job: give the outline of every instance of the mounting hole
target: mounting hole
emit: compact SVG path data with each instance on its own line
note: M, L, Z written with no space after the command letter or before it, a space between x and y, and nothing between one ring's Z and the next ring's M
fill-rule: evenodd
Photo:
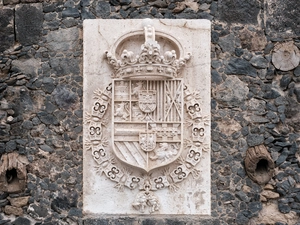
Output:
M13 169L9 170L6 171L6 179L8 184L12 183L16 180L18 179L17 176L17 171L14 167Z

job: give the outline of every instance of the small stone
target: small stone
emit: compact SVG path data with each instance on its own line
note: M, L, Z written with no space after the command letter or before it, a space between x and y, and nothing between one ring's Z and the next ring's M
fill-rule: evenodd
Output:
M297 78L298 77L300 76L300 66L299 66L294 70L294 74Z
M48 209L46 207L42 206L39 204L33 204L29 205L29 206L27 210L28 214L32 216L34 218L38 220L43 220L48 214Z
M68 108L72 106L77 100L77 95L73 92L64 86L58 86L54 91L53 93L55 100L57 104L60 108Z
M263 57L264 56L259 55L255 55L251 58L250 62L253 66L259 69L262 69L267 68L269 63L268 60Z
M229 75L247 75L251 77L256 77L257 75L256 69L250 64L247 60L238 58L233 58L232 60L231 58L225 70L225 73Z
M150 5L155 6L159 8L166 8L168 6L168 2L167 4L166 0L156 0L152 2L149 2Z
M239 225L244 225L248 223L249 219L249 218L244 215L243 212L244 211L240 212L237 214L236 221L236 223Z
M27 197L22 197L12 198L8 197L8 199L10 202L12 206L18 207L22 207L27 205L28 204L29 196L25 196Z
M199 8L201 10L205 11L209 9L210 7L210 5L206 3L202 4L201 4Z
M56 117L51 114L49 114L46 112L41 112L37 113L37 114L39 118L42 122L43 123L47 125L51 125L50 124L54 125L58 125L59 123L59 122Z
M300 88L298 87L294 89L294 92L296 96L297 101L300 103Z
M13 39L14 34L14 30L13 26L14 22L14 10L12 9L2 9L1 7L0 12L0 22L1 20L0 27L0 37L1 43L0 48L0 52L2 52L7 49L8 49L13 46L14 42L14 37ZM0 72L1 70L1 64L0 66Z
M218 43L220 46L223 52L225 52L234 53L235 49L235 38L234 34L229 34L229 35L222 37L219 38L219 42Z
M41 144L40 149L46 152L53 153L54 151L51 147L45 144L43 145L42 146Z
M286 90L288 86L292 79L292 77L288 75L284 75L280 80L280 87L284 90Z
M77 10L79 9L73 8L67 8L66 10L62 11L62 16L63 18L68 17L78 18L80 15L79 11Z
M2 207L6 206L9 202L7 199L3 199L1 200L0 201L0 207Z
M258 116L255 115L251 116L250 117L250 121L254 123L265 123L269 122L269 119L266 118L262 116Z
M249 210L253 213L255 213L261 210L262 210L262 203L260 202L251 202L248 204Z
M35 44L39 41L43 23L43 14L42 10L41 5L35 6L29 4L25 4L23 5L18 5L16 8L15 14L16 36L17 41L18 41L23 45L28 45Z
M240 80L237 76L229 76L222 84L217 87L214 94L216 99L221 102L227 105L234 106L240 104L246 100L249 92L249 89L245 83Z
M211 33L211 39L212 43L216 44L219 40L219 34L217 32L213 31Z
M286 159L288 155L288 151L286 150L284 151L283 151L276 161L276 166L278 166L282 164L284 162L285 162Z
M127 5L131 4L132 0L120 0L120 5Z
M281 96L279 92L275 90L271 89L271 90L266 91L263 96L264 98L269 99L274 99Z
M290 212L291 210L290 206L288 204L278 203L278 208L280 212L286 214Z
M245 202L249 202L250 201L248 196L247 196L245 192L241 191L240 191L235 194L241 201Z
M12 221L12 225L30 225L31 224L30 220L29 220L26 218L22 217L18 217L13 223Z
M219 84L223 81L222 77L216 70L212 70L211 74L212 82L218 84Z
M259 145L264 143L264 136L257 134L249 134L247 137L247 142L250 147Z
M21 216L23 215L23 211L22 208L14 207L15 206L6 205L4 208L4 212L9 215Z
M270 190L263 190L261 194L263 196L269 199L275 199L280 197L281 196L277 193Z
M71 208L68 214L68 216L71 216L82 217L82 210L77 208Z
M111 8L109 2L99 1L96 6L95 8L95 12L96 16L104 19L109 17L111 10Z

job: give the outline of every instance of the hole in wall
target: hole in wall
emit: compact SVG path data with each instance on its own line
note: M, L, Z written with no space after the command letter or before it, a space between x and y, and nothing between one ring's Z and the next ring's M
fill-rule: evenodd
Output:
M261 159L261 161L260 159L258 163L257 163L255 172L258 174L263 174L268 172L268 161L265 159Z
M11 184L18 180L17 175L17 171L14 167L13 169L9 170L6 171L6 179L8 184Z

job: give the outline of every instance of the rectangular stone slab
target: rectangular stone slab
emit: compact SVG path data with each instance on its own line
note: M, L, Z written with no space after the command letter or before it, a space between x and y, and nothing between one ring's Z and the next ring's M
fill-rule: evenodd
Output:
M84 95L83 104L84 114L83 137L84 141L83 152L83 210L86 217L101 215L125 214L130 215L158 214L167 215L210 215L211 208L210 171L210 37L211 30L209 20L136 20L85 20L83 26L84 68Z

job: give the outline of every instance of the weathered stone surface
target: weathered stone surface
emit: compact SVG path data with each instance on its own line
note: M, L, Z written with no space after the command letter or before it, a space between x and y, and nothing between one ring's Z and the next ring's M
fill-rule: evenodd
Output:
M53 70L54 73L58 76L62 76L70 74L78 75L80 72L79 66L80 60L76 58L64 58L58 57L60 58L51 58L50 61L50 65Z
M267 68L269 63L266 58L265 58L261 55L256 55L252 57L250 61L251 64L255 67L259 69L262 69Z
M20 0L3 0L3 4L6 5L12 4L16 4L20 2Z
M218 86L214 93L215 98L219 101L226 104L227 105L234 106L239 104L244 101L247 97L249 90L246 84L240 80L237 76L229 76L225 81L225 82Z
M234 53L236 45L235 47L235 36L233 34L229 34L229 35L222 37L220 37L218 43L220 46L223 52Z
M65 86L59 86L54 90L53 95L55 99L56 103L60 108L65 109L72 107L76 102L78 100L77 95Z
M261 5L260 1L254 0L253 1L243 0L236 2L229 0L222 1L218 0L219 6L219 19L220 19L229 23L234 23L253 24L257 24L257 18Z
M40 4L35 4L33 5L18 5L16 8L15 24L16 26L16 39L23 45L29 45L38 43L42 29L43 20L42 5Z
M264 145L259 145L248 149L246 155L245 162L245 166L248 176L254 181L260 184L265 184L269 182L269 181L273 176L275 171L274 170L275 166L270 154ZM248 137L250 136L249 134Z
M289 41L291 42L279 43L278 43L274 46L272 58L272 61L275 67L280 70L285 71L291 70L295 68L299 65L300 59L300 50L294 45L293 41Z
M45 207L39 204L30 204L27 210L28 214L32 216L34 218L38 220L43 220L48 214L48 209Z
M109 3L110 2L105 2L101 1L99 2L94 2L93 7L91 10L94 14L95 15L99 18L101 18L105 19L109 17L111 11L111 7Z
M121 160L115 166L120 169L125 163L134 166L130 170L130 176L146 176L150 178L142 181L146 186L141 191L124 186L127 197L115 189L110 189L115 185L111 179L107 179L106 175L100 176L96 175L97 171L93 167L98 164L98 160L88 148L84 147L84 153L88 157L84 162L85 171L84 176L84 203L83 212L90 215L103 214L142 214L150 212L157 215L166 214L177 214L178 210L183 214L210 215L210 198L209 179L210 169L204 165L210 162L209 152L203 152L199 164L191 163L191 167L202 169L201 179L196 183L189 183L184 179L174 194L163 188L153 187L146 198L143 197L148 185L153 186L152 178L163 172L162 162L167 164L171 171L175 171L178 165L175 161L174 155L162 161L155 157L155 151L169 145L169 139L153 147L153 154L145 155L145 162L141 147L136 148L139 159L135 160L131 152L126 150L131 144L142 146L141 142L136 142L140 135L135 131L149 130L144 126L140 128L146 121L137 118L137 114L129 110L130 118L122 119L122 113L117 112L123 103L118 101L119 98L126 99L131 95L126 92L119 92L124 85L132 88L132 98L136 99L139 90L144 88L145 81L152 84L145 87L147 91L150 87L157 92L157 104L166 104L164 96L174 92L175 88L169 90L167 86L175 84L175 77L180 77L189 84L184 92L178 90L181 96L186 96L184 100L180 100L181 104L185 101L189 105L187 114L181 119L188 120L195 111L199 112L198 105L202 105L200 114L209 115L210 103L210 62L207 57L210 51L210 22L206 20L127 20L121 21L105 20L92 20L84 22L84 83L85 87L84 100L85 122L83 127L84 139L85 143L93 142L96 133L88 131L101 128L91 120L99 121L96 117L103 115L96 115L98 110L96 106L101 103L105 113L104 117L112 118L109 125L103 132L104 136L112 130L114 137L122 135L122 139L115 139L105 151L113 153L114 146L124 145L120 151L124 152L115 156ZM187 64L177 76L177 71L169 75L170 68L166 70L154 69L160 64L160 68L168 66L162 59L171 53L169 49L179 49L179 42L182 49L188 49L193 56L193 60L189 62L187 54L186 60L182 65ZM114 66L109 65L114 61L114 57L121 61L126 60L125 54L130 51L130 55L135 55L130 60L147 57L147 61L130 62L128 68L122 66L118 69ZM155 122L160 117L157 127L153 128L159 133L162 128L160 124L164 120L158 107L150 110L159 115L152 118ZM210 127L205 125L204 135L207 139L202 141L210 145ZM194 99L192 90L199 90L201 94L201 103ZM68 214L80 216L81 212L78 208L72 207ZM236 199L233 194L226 192L221 198L232 200ZM167 172L165 177L171 177L177 184L177 175ZM180 156L189 157L188 149L183 148ZM109 104L107 112L105 103L111 95L114 100ZM154 64L152 55L154 50L159 57ZM183 197L185 201L181 202L181 196L185 196L187 192L191 192L191 198ZM178 56L173 55L173 59L181 58L186 54L181 51ZM113 49L107 54L107 58L102 56L106 49ZM118 77L127 78L125 83L117 81ZM113 84L115 92L111 94L109 84ZM176 115L169 123L170 125L179 119ZM189 138L189 132L181 132L184 137ZM132 101L128 104L134 111L135 105ZM134 68L143 68L147 67L142 73ZM120 130L127 130L121 134L114 131ZM104 195L97 195L98 191L107 193ZM202 41L194 41L195 35ZM154 26L144 26L150 22ZM183 129L191 129L182 124ZM156 74L154 75L147 74L152 71ZM166 76L171 76L169 80L165 80ZM153 51L146 50L146 45ZM158 207L157 202L161 200L161 204ZM160 32L164 32L164 36L160 36ZM157 45L162 53L158 53ZM140 112L144 114L142 105ZM105 201L105 205L97 203ZM120 202L117 206L112 202ZM208 198L202 200L205 194ZM129 145L124 142L127 138ZM133 74L127 74L131 70ZM201 76L204 79L196 79ZM149 203L150 198L154 201ZM164 87L168 89L165 93ZM161 71L159 75L156 71ZM161 109L166 107L161 105ZM187 13L186 9L183 13Z
M252 147L253 146L259 145L263 143L264 141L264 137L262 135L256 134L249 134L247 137L247 141L248 145Z
M68 8L63 11L62 10L62 15L63 19L65 17L72 17L76 18L80 16L79 10L76 8Z
M13 46L14 42L14 17L13 13L14 13L12 9L0 9L0 38L1 42L0 47L0 52L1 52L8 49Z
M266 223L274 224L278 222L280 222L284 224L297 224L299 217L296 212L292 212L285 214L278 211L278 208L277 203L273 202L268 202L270 203L264 203L263 206L262 210L259 213L258 217L253 217L255 218L251 219L249 223L252 224L268 224Z
M31 221L28 219L23 217L19 217L14 221L13 220L12 225L31 225Z
M25 196L27 197L19 197L13 198L9 197L8 199L11 205L17 207L21 208L22 207L27 205L28 204L29 196Z
M12 63L12 67L11 69L19 72L23 74L27 74L29 75L36 76L38 72L38 70L40 66L40 60L32 58L28 59L26 59L14 60Z
M4 212L9 215L21 216L23 215L23 211L22 208L14 207L15 206L6 205L4 208Z
M70 51L75 50L76 47L78 43L79 35L79 31L77 27L72 27L74 28L66 29L61 29L49 32L46 37L48 44L49 50L52 51Z
M231 58L225 70L225 73L229 75L247 75L252 77L256 77L257 75L257 73L255 69L247 60L239 58Z
M264 190L261 194L263 196L267 198L268 199L275 199L280 197L281 196L277 193L273 191L268 190Z
M263 30L261 30L251 31L245 28L239 32L239 39L240 37L242 47L252 51L260 51L264 49L267 43L267 39L265 35Z
M266 27L267 34L274 37L295 37L300 35L299 23L295 19L299 15L300 11L299 7L294 7L298 4L298 0L288 0L284 1L276 0L271 0L266 2L266 10L267 14Z
M11 153L1 155L0 176L0 190L6 192L10 193L14 193L19 192L24 190L26 185L26 181L27 175L26 166L29 163L26 157L20 155L15 152Z

